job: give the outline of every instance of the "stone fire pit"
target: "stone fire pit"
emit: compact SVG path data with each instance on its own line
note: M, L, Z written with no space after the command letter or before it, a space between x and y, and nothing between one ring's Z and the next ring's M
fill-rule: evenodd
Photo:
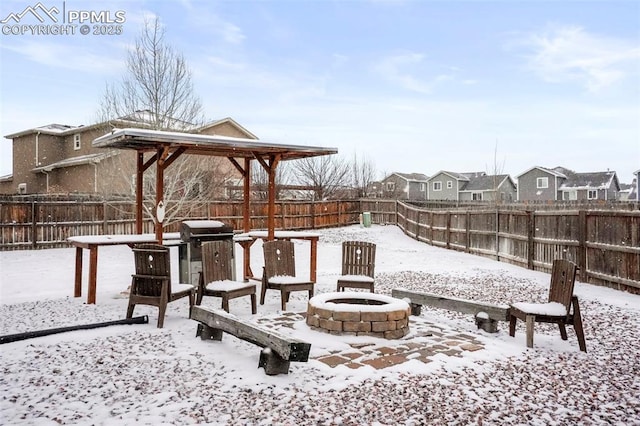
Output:
M363 335L380 337L388 339L400 339L409 333L409 316L411 311L408 303L402 300L379 294L360 292L337 292L321 294L309 299L306 322L312 329L340 335Z

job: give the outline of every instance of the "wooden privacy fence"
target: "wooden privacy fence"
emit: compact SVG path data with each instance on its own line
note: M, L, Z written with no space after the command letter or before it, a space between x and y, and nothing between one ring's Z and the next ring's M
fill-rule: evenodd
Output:
M39 201L0 201L0 250L38 249L69 246L66 241L68 237L82 235L135 234L135 202L126 201ZM286 201L276 203L276 228L289 230L326 228L358 223L359 209L359 201L291 202ZM239 201L217 201L195 205L183 204L177 215L180 219L164 227L167 232L178 231L180 221L186 219L213 219L222 221L237 230L243 230L243 203ZM251 229L265 229L267 225L267 202L251 202ZM154 233L153 222L149 219L143 222L143 233Z
M571 260L579 266L581 281L615 288L640 294L640 212L599 210L521 211L500 208L427 210L395 200L361 200L361 210L371 212L372 222L396 224L408 235L432 245L490 257L530 269L550 272L553 260L559 258Z

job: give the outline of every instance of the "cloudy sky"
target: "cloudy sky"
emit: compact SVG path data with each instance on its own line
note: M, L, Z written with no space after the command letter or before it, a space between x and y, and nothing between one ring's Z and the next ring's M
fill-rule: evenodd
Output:
M1 101L0 136L51 123L78 125L94 124L106 84L117 82L125 72L123 59L146 18L158 16L166 29L167 42L184 54L192 70L195 87L205 106L205 115L212 120L230 116L264 140L269 142L338 147L341 156L367 158L374 162L380 176L394 171L433 174L440 170L463 172L500 170L515 176L536 165L551 167L559 165L579 171L617 170L621 182L631 182L633 171L640 169L640 1L404 1L400 0L304 1L52 1L42 0L43 9L57 8L59 21L71 12L93 12L104 21L123 17L119 35L80 34L80 23L74 20L75 34L31 35L24 25L41 23L30 13L0 25ZM3 1L0 5L0 21L38 5L38 1ZM3 138L0 144L0 176L11 173L11 142ZM95 22L85 21L93 32ZM45 25L53 22L43 15Z

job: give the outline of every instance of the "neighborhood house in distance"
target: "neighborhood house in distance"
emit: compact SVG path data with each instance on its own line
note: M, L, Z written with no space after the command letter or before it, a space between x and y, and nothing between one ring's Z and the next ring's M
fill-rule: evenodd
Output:
M92 146L92 141L115 127L144 127L150 120L149 111L138 111L130 115L108 122L85 126L53 124L25 130L4 137L12 140L13 156L13 174L0 177L0 195L68 193L104 195L131 195L135 177L135 152L101 149ZM534 166L513 178L507 174L489 175L483 172L457 172L441 170L430 177L422 173L391 173L381 181L371 183L367 189L367 197L419 201L477 201L506 203L513 202L593 201L640 201L638 186L640 170L635 171L631 185L620 184L616 171L578 172L562 167L549 168ZM184 130L192 133L227 136L259 140L256 136L231 118L226 118L195 127L184 122ZM214 166L217 174L225 174L225 182L236 182L238 177L230 162L220 162ZM230 196L228 191L220 190L214 195L221 198Z
M136 154L133 150L110 150L92 147L92 141L115 128L143 128L150 120L148 111L138 111L130 115L108 122L85 126L75 126L52 124L23 131L5 136L13 141L13 174L0 177L0 194L31 194L66 193L112 195L131 195L135 186ZM226 136L257 140L258 138L231 118L225 118L199 126L182 126L191 133ZM219 161L216 165L216 173L221 174L220 167L226 168L225 173L233 177L238 173L229 161Z

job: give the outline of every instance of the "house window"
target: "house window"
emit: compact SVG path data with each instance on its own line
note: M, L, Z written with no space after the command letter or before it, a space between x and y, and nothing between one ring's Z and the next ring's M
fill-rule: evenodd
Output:
M482 198L482 193L473 193L472 196L472 200L477 201L482 201L483 197Z
M434 182L433 183L433 190L436 191L441 191L442 189L442 182L438 181Z
M420 183L420 192L424 192L426 190L426 186L425 183Z
M81 135L79 134L75 134L73 138L74 142L74 150L79 150L81 147Z
M453 187L453 182L451 181L447 181L447 189L452 189Z
M540 189L548 188L548 177L538 177L536 186L539 190Z
M395 182L387 182L386 185L386 190L391 192L394 191L395 191Z
M588 190L587 193L587 199L589 200L593 200L598 198L597 195L597 190Z

